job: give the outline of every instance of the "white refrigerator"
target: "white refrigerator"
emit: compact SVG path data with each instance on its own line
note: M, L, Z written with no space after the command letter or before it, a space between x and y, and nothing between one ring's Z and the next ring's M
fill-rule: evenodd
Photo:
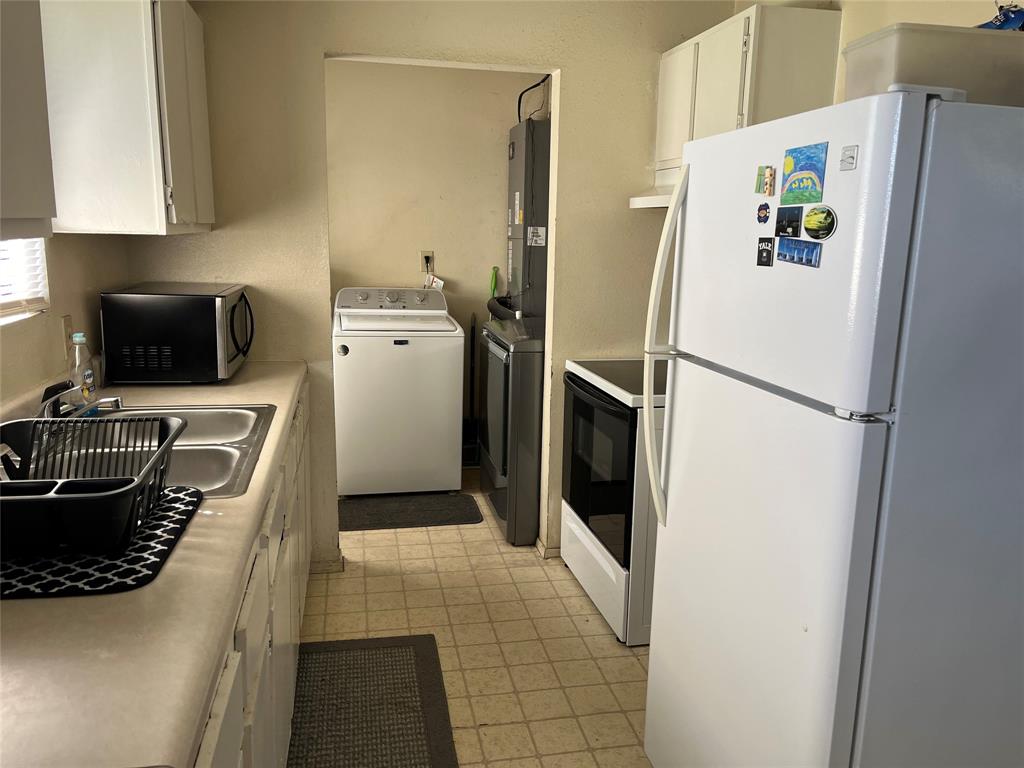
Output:
M670 360L663 447L646 446L661 529L656 559L645 747L654 768L809 766L1024 766L1024 143L1024 109L949 102L923 93L893 91L686 144L683 180L675 191L663 231L649 310L646 361ZM668 343L655 339L665 274L672 274Z

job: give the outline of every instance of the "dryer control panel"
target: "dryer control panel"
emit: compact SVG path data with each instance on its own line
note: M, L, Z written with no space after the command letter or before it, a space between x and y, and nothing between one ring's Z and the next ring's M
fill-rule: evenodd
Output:
M336 295L335 310L354 311L371 311L378 314L382 312L447 313L447 304L443 294L439 289L389 288L343 288Z

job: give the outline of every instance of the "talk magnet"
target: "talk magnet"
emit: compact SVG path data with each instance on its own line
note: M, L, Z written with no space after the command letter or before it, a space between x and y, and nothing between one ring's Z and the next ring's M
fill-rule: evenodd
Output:
M759 205L757 209L757 222L763 224L768 222L770 217L770 206L766 202Z

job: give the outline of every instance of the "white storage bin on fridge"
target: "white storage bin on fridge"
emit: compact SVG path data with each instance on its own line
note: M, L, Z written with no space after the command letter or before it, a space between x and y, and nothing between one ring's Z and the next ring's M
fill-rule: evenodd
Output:
M1024 34L1008 31L906 23L898 23L851 42L843 51L846 64L846 100L883 93L894 83L902 83L944 87L966 90L967 102L1009 106L1024 106Z

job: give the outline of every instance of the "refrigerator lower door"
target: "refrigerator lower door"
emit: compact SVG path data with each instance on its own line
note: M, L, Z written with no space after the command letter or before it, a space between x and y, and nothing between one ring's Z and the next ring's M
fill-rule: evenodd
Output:
M666 425L668 525L659 531L656 561L645 748L655 768L711 766L814 766L849 763L873 544L887 431L885 423L851 423L683 360L673 362L671 422Z

